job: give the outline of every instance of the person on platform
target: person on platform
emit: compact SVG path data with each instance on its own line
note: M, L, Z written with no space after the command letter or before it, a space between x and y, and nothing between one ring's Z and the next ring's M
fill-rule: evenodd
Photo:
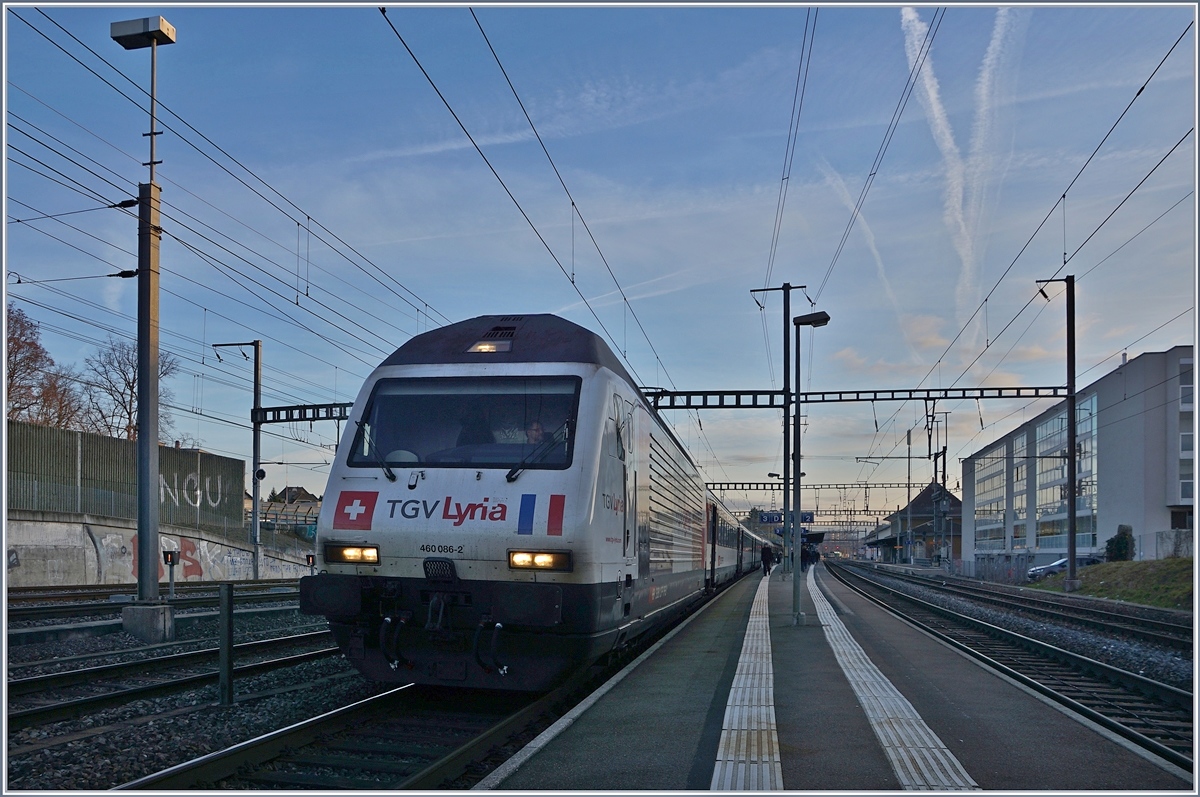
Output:
M764 576L769 576L774 560L774 553L772 548L768 545L764 544L761 549L761 559L763 572Z

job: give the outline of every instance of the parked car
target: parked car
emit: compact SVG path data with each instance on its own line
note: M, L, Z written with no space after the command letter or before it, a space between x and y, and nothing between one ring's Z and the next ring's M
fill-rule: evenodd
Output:
M1027 580L1033 581L1068 570L1068 559L1064 557L1049 564L1029 568L1027 572ZM1076 568L1101 563L1103 559L1093 556L1077 556L1076 561Z

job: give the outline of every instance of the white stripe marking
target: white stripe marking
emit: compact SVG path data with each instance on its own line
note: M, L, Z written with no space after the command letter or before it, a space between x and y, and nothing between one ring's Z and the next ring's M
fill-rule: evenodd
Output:
M907 790L976 790L980 789L960 763L923 720L912 705L869 659L834 612L828 601L816 586L810 569L808 577L808 590L824 629L827 640L865 712L902 787Z

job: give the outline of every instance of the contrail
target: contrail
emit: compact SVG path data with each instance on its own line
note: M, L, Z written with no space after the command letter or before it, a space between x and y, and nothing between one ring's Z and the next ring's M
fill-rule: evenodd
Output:
M966 176L966 223L971 235L973 259L965 261L956 290L956 303L960 317L977 308L981 296L980 269L983 246L979 236L986 219L990 200L999 189L1003 169L997 153L1001 144L997 136L999 109L1005 99L1011 95L1017 72L1015 61L1019 49L1016 45L1023 37L1030 14L1010 8L1001 8L997 12L990 41L977 78L975 91L976 109ZM975 327L972 343L977 343L978 326ZM1009 158L1003 157L1003 166L1007 165Z
M1002 7L997 12L988 49L982 62L975 86L976 106L968 158L964 160L958 148L942 101L931 54L927 58L922 71L918 99L925 109L933 137L945 163L944 220L961 263L955 294L956 321L962 326L974 313L980 298L980 260L983 247L979 231L985 220L989 193L994 193L999 184L994 154L998 99L1012 84L1016 74L1011 64L1017 49L1012 44L1026 29L1028 14ZM914 9L905 7L902 11L902 23L910 67L918 56L928 28ZM978 320L962 339L969 349L976 345L980 327Z
M888 299L896 316L898 326L908 348L913 362L919 364L923 361L909 339L906 325L903 320L897 299L890 285L882 260L875 243L875 237L865 217L865 213L860 209L858 216L858 228L874 259L878 276ZM856 203L846 188L843 180L823 158L817 165L825 176L826 183L832 187L844 205L853 212Z

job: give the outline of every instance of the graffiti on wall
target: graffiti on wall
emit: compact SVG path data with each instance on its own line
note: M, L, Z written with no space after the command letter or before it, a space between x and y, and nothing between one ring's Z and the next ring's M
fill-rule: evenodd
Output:
M203 578L204 570L199 557L195 540L187 537L179 537L180 562L182 570L176 572L176 578L180 578L181 572L183 580L192 577ZM138 574L138 553L137 534L134 533L131 540L132 556L131 573L136 580ZM160 556L158 563L158 579L162 581L166 573L166 567ZM160 537L160 544L169 539ZM171 549L168 545L164 550Z
M215 478L215 489L213 484L214 478L206 475L203 480L203 489L201 488L199 472L188 473L184 480L181 493L178 473L173 474L172 483L169 484L165 475L160 474L160 503L166 504L169 498L175 507L180 507L180 498L190 506L199 508L202 502L213 508L219 507L222 499L222 477L219 473Z

